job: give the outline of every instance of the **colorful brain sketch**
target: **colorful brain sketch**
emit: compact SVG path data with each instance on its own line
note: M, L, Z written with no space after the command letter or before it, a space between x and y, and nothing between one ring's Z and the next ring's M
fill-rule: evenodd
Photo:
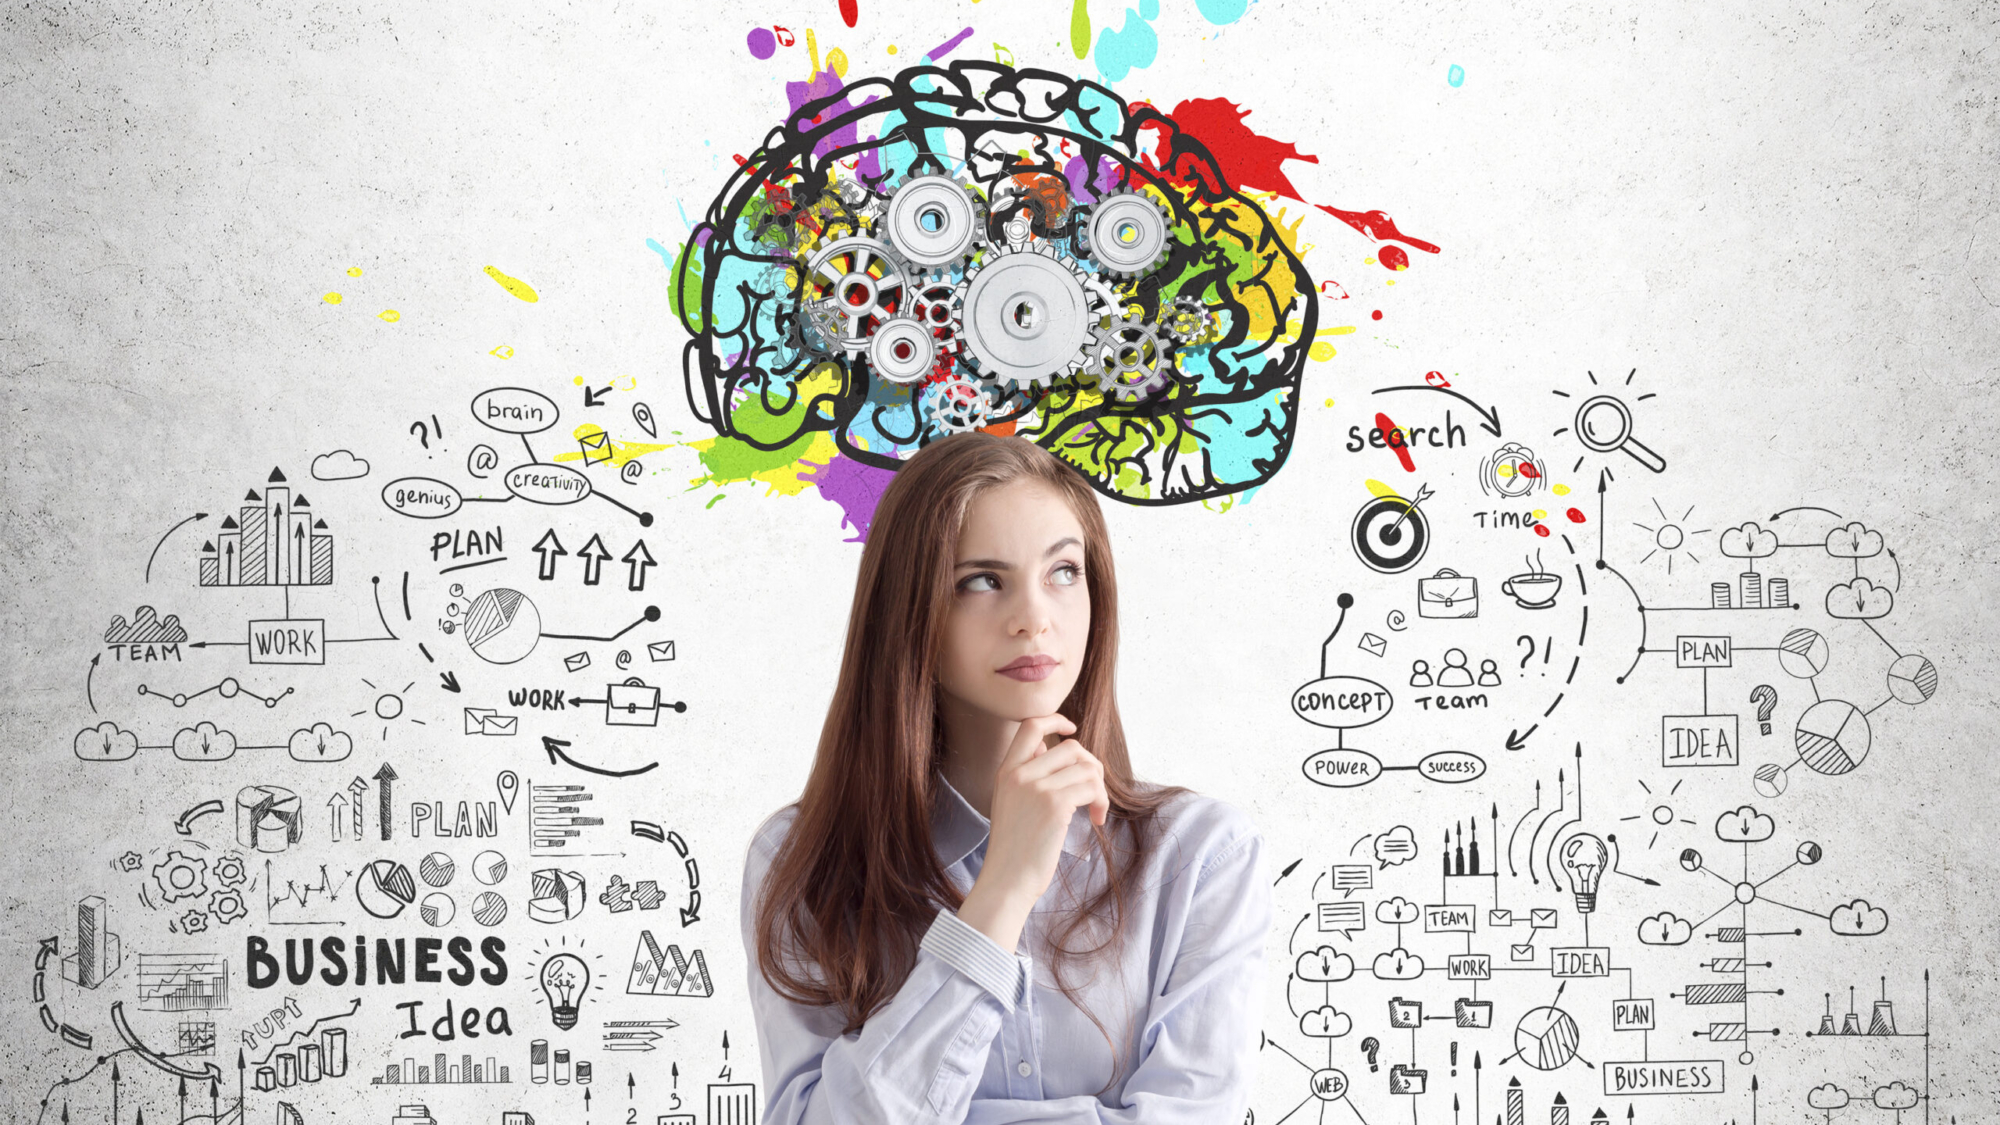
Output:
M675 264L675 310L693 338L683 356L690 405L706 424L761 451L804 451L818 432L830 433L840 455L891 471L914 449L948 433L986 427L1032 439L1081 471L1101 493L1133 504L1184 504L1265 484L1284 464L1294 435L1300 379L1317 326L1313 284L1282 228L1226 176L1214 154L1151 105L1129 105L1102 86L1044 71L964 60L855 82L800 106L740 163Z

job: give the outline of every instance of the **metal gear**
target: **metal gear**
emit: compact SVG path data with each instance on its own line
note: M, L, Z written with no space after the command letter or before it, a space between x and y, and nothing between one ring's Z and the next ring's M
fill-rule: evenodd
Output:
M899 314L888 318L875 330L869 341L868 356L872 370L890 383L907 385L919 381L931 371L937 358L937 342L931 331L923 322L912 316Z
M1217 318L1212 310L1197 298L1185 295L1174 298L1167 309L1162 310L1161 326L1177 345L1184 347L1193 346L1207 339L1215 329Z
M985 377L1014 389L1026 385L1043 385L1079 370L1087 360L1093 329L1101 314L1102 297L1086 287L1083 271L1047 243L1033 242L1019 249L994 249L983 262L969 270L954 307L956 329L977 370Z
M1154 197L1131 189L1122 189L1103 196L1091 206L1079 226L1077 243L1107 274L1126 279L1141 277L1165 264L1171 244L1172 221L1166 206Z
M962 375L954 375L925 388L930 400L930 420L938 430L948 434L969 432L987 424L991 414L992 404L986 389L977 381Z
M950 176L938 174L908 176L895 188L887 203L885 221L878 227L907 262L932 268L963 262L984 239L986 219L985 207L971 189Z
M937 342L939 355L954 354L961 350L962 341L957 331L954 307L962 286L938 275L927 276L919 282L911 296L909 313L928 328Z
M247 916L247 911L240 894L232 891L216 893L210 904L210 910L218 922L226 925Z
M799 301L800 315L812 317L812 327L849 354L867 351L870 335L883 320L899 311L906 302L912 273L893 249L875 238L852 236L836 240L822 248L810 260L800 284Z
M1157 394L1171 383L1175 368L1167 346L1155 326L1142 320L1114 319L1095 333L1087 370L1098 376L1100 389L1106 394L1125 402L1139 401Z
M163 902L171 903L182 899L199 898L207 894L209 889L206 882L207 863L203 859L188 856L176 849L169 851L165 857L151 869L151 876L162 897Z

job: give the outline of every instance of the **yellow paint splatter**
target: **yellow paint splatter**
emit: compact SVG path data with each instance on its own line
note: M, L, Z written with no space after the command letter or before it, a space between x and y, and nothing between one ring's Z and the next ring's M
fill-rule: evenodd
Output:
M610 463L615 467L622 467L626 462L645 455L670 448L672 443L656 444L632 442L623 442L607 438L604 445L610 452ZM579 443L587 438L606 437L606 431L599 425L592 423L582 423L574 429L572 435ZM579 445L575 450L554 455L551 460L555 462L584 462L586 458L583 448ZM589 464L603 464L602 456L589 460Z
M359 277L364 273L360 267L351 267L346 271L348 276L353 277Z
M1571 493L1569 486L1562 484L1555 484L1553 488L1554 493L1559 496L1565 496Z
M1386 279L1385 285L1393 287L1396 283L1394 279Z
M808 78L815 76L821 71L820 58L814 30L809 28L807 32L807 44L809 49L811 66Z
M887 53L893 56L898 53L898 48L893 44L887 45Z
M827 69L831 70L839 77L844 77L848 69L848 60L843 50L838 47L829 52L826 59Z
M1335 405L1335 400L1331 398L1327 398L1325 401L1325 405L1328 409Z
M1318 335L1340 335L1353 334L1356 330L1355 326L1336 326L1319 330Z
M1504 462L1494 466L1495 475L1502 478L1509 478L1515 475L1515 470L1513 466Z
M511 346L503 344L495 347L489 354L502 359L511 359L514 354L514 350Z
M1325 362L1335 357L1337 352L1333 345L1322 342L1315 342L1309 349L1309 358L1314 361Z
M377 314L378 318L388 323L394 323L400 320L400 312L393 309L388 309Z
M489 265L484 268L484 272L512 295L525 302L533 303L538 302L539 298L535 290L527 283L502 272L496 267Z
M1534 518L1538 520L1545 520L1547 517L1547 510L1537 509L1534 512Z
M342 299L342 295L337 292L328 292L323 297L323 301L328 304L337 305L341 303Z
M583 379L581 375L573 377L573 385L580 386L583 384Z
M1370 265L1378 264L1376 258L1371 256L1369 257L1364 257L1363 264Z
M1398 497L1399 495L1393 488L1373 478L1365 480L1365 484L1373 496L1380 497Z

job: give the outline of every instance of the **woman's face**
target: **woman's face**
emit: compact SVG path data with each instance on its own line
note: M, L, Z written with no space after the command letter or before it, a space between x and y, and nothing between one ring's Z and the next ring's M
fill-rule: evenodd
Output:
M1037 481L1022 480L986 489L969 503L954 556L952 603L947 617L939 678L945 692L964 704L998 718L1015 721L1054 713L1076 683L1085 653L1091 610L1086 582L1083 528L1068 504L1054 489Z

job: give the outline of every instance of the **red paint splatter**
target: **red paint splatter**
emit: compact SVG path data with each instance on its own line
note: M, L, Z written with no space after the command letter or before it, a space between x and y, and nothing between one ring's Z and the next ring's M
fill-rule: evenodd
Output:
M1320 204L1316 204L1320 209L1341 220L1371 239L1401 241L1414 248L1433 253L1439 253L1438 246L1402 233L1397 228L1393 220L1383 211L1350 212Z
M1383 318L1383 313L1379 309L1371 312L1371 318L1378 321Z
M839 0L839 9L842 19L849 28L855 27L858 19L858 7L857 0Z
M1383 436L1384 440L1395 453L1405 471L1414 472L1415 468L1412 458L1398 428L1386 414L1378 412L1375 417L1376 426Z
M1550 532L1546 525L1536 524L1534 528L1536 534L1543 537L1548 537Z
M1576 508L1572 507L1567 510L1566 514L1571 522L1579 524L1586 522L1586 518L1584 514Z
M1516 470L1519 476L1525 479L1539 479L1542 475L1532 463L1523 461L1519 464Z
M1392 271L1400 271L1408 268L1409 260L1407 252L1398 246L1390 245L1385 245L1378 250L1377 257L1379 262L1386 268Z
M1176 126L1207 149L1231 185L1276 192L1303 201L1303 194L1290 182L1281 165L1291 159L1317 164L1318 157L1299 153L1294 144L1259 135L1242 122L1249 112L1224 98L1183 100L1169 116Z

